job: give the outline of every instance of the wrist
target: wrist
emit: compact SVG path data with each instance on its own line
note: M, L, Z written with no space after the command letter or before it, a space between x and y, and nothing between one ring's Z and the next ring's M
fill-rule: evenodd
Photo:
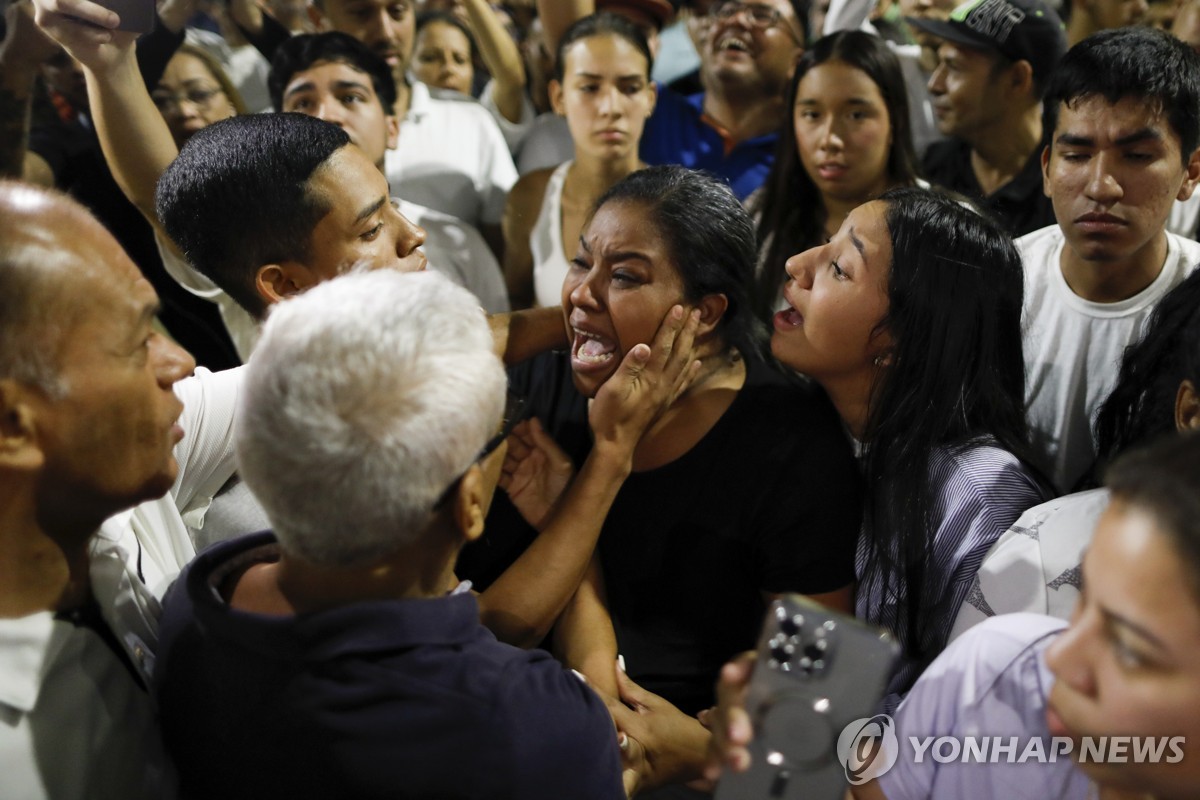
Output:
M662 759L654 777L655 786L670 784L684 784L704 779L704 773L711 733L694 718L690 718L691 724L681 734L668 758L662 763Z
M615 437L598 437L594 440L588 463L592 469L621 481L628 477L632 471L633 455L637 440L625 441Z
M102 91L110 86L141 85L143 81L136 59L136 52L132 39L129 44L117 50L108 57L81 63L84 73L88 80L90 93L94 87ZM137 83L128 84L129 80Z

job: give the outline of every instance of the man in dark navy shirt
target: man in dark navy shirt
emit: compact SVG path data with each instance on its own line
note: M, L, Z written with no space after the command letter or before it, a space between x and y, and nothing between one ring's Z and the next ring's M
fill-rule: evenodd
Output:
M474 596L454 589L453 562L459 546L478 535L505 452L491 443L500 428L506 379L483 314L469 294L434 274L407 275L381 271L333 280L280 307L269 319L244 385L236 443L243 478L265 507L275 531L221 543L192 563L165 599L157 682L166 743L178 766L185 797L622 797L616 734L601 699L546 654L501 644L482 626Z
M275 307L246 373L235 437L241 476L265 508L274 530L218 544L193 562L165 598L155 679L165 743L177 766L185 797L618 798L625 796L616 734L602 699L544 652L501 644L481 622L476 597L453 576L460 546L480 536L519 403L505 404L506 377L485 317L471 294L436 273L403 274L382 270L339 277ZM612 418L610 449L628 460L642 429L660 403L651 387L663 382L665 397L686 368L695 324L671 315L652 347L626 358L618 388L595 401L598 417ZM565 499L608 491L580 473L588 487ZM631 754L641 746L625 738Z

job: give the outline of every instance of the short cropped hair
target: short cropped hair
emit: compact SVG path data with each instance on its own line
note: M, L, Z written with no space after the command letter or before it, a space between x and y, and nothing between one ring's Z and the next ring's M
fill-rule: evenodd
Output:
M306 261L310 256L313 227L330 210L325 200L310 191L309 182L315 172L351 140L338 126L302 114L258 114L233 117L206 127L191 137L157 183L156 212L170 238L178 245L188 262L222 289L251 314L260 318L266 307L255 286L256 271L263 265L288 260Z
M275 50L268 79L268 87L273 108L277 111L282 111L284 91L297 73L307 70L320 61L342 63L369 76L385 113L393 116L397 92L391 69L385 60L356 38L342 32L327 32L318 34L304 34L288 38Z
M441 495L467 470L499 427L505 399L506 374L496 354L486 319L473 295L434 272L405 274L384 270L343 275L272 308L247 373L236 423L236 448L242 477L264 507L285 553L321 566L345 566L372 562L417 541Z
M1157 29L1140 27L1105 30L1084 39L1069 50L1051 74L1046 90L1045 105L1050 130L1055 130L1060 104L1069 107L1098 96L1113 104L1127 97L1145 101L1167 117L1169 124L1180 140L1181 156L1185 165L1200 141L1200 57L1188 46L1173 36Z

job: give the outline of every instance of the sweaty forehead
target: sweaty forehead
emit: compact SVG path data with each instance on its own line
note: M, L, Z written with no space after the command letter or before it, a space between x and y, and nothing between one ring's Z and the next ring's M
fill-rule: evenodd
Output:
M374 92L374 88L371 75L354 64L343 60L323 60L316 61L304 68L293 73L285 90L285 94L301 84L308 83L318 87L331 82L353 82L362 84Z
M405 19L410 21L414 19L412 0L321 0L326 10L334 13L365 9L382 9L394 6L403 10Z
M1054 135L1076 135L1092 138L1103 137L1115 140L1142 131L1151 131L1164 141L1178 145L1180 141L1178 134L1172 127L1161 103L1155 99L1130 96L1123 97L1114 102L1101 95L1087 95L1060 103Z

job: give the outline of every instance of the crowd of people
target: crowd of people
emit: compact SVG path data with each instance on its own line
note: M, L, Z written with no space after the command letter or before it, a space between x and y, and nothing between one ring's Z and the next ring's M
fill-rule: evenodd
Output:
M90 0L9 0L0 42L0 798L248 797L695 798L711 796L723 771L748 769L756 715L746 700L762 618L772 599L794 592L890 634L900 654L876 702L902 742L884 770L851 787L856 798L1191 798L1200 793L1200 432L1200 53L1193 43L1198 0L934 0L520 0L159 1L151 26ZM912 752L908 741L983 733L1031 738L1176 737L1182 758L1134 762L944 763Z

